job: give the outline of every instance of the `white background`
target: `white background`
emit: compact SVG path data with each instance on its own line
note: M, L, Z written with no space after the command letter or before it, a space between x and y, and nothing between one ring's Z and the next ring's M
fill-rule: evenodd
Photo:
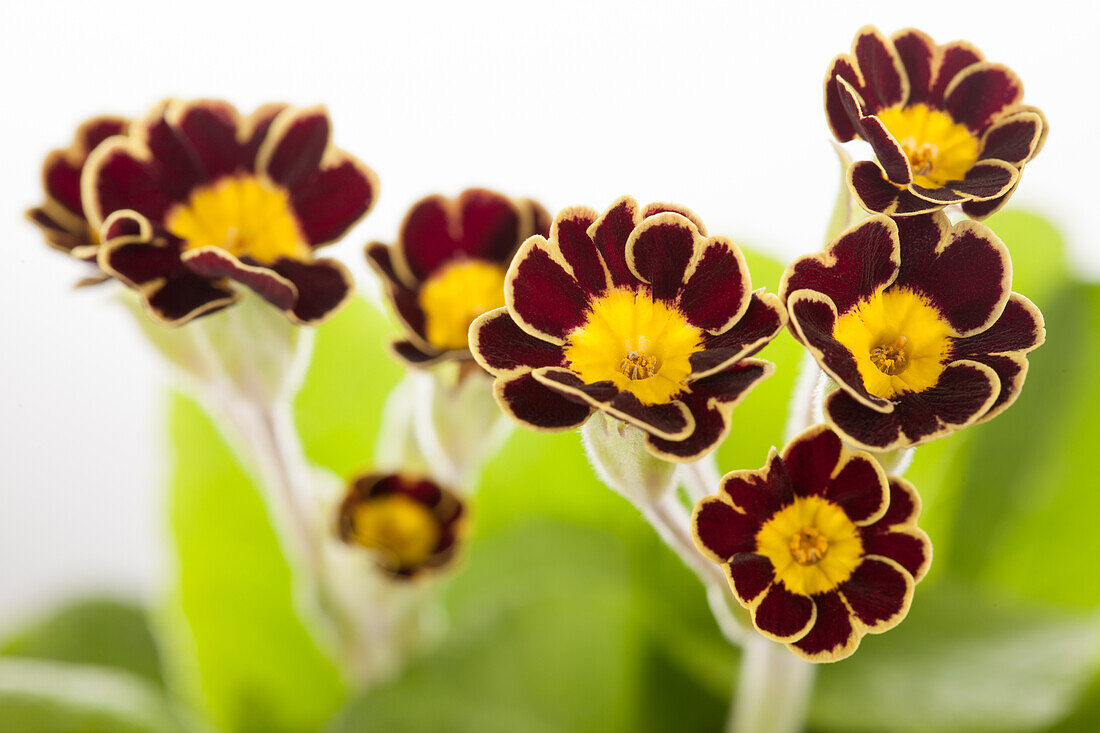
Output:
M1077 263L1092 277L1100 273L1096 217L1097 65L1094 10L1086 3L847 2L605 3L444 2L322 3L145 2L6 2L0 16L0 70L6 103L0 118L0 324L0 628L61 598L96 589L152 594L163 571L165 534L162 512L164 370L125 313L108 298L113 285L74 293L69 286L84 273L78 264L48 249L20 213L39 199L39 166L48 149L67 145L77 122L100 111L136 115L162 97L224 96L245 111L264 101L328 104L338 144L370 164L382 178L382 197L374 212L331 252L350 264L362 283L369 281L360 246L369 239L391 240L405 207L427 192L456 193L472 183L539 198L552 210L581 202L602 209L620 194L679 202L694 208L713 231L770 250L784 259L817 249L839 179L821 106L821 84L827 64L868 21L888 32L915 24L942 41L965 37L1018 72L1027 86L1027 102L1043 107L1053 127L1046 149L1028 169L1012 204L1040 209L1060 222Z

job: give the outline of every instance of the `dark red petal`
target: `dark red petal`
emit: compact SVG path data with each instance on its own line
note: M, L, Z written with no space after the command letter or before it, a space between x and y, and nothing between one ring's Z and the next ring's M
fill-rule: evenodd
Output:
M240 121L240 129L248 134L247 141L242 147L241 158L248 166L258 159L259 149L267 135L271 125L280 114L290 106L284 103L268 103L257 108L246 118Z
M1011 293L1003 311L993 325L981 332L965 338L957 339L953 342L952 358L957 359L1009 352L1027 352L1036 348L1045 341L1045 324L1042 314L1032 302L1018 293Z
M847 602L855 619L872 632L884 631L896 625L908 612L914 584L912 576L888 561L874 557L865 557L846 582L837 588Z
M638 220L637 203L631 197L623 197L614 203L593 226L592 238L611 276L613 286L634 288L640 283L627 265L626 252L627 242Z
M905 524L915 523L921 512L921 500L914 486L907 481L897 477L889 477L889 504L887 512L873 527L890 528Z
M962 335L976 333L986 329L1000 316L1011 293L1011 260L1007 249L991 230L978 223L964 221L950 228L945 216L938 214L919 217L909 217L898 222L902 256L902 264L893 287L905 288L924 296L956 333Z
M370 210L377 194L377 179L371 170L358 161L348 156L341 155L333 164L304 177L299 184L291 193L290 201L297 221L307 242L314 247L339 239L364 215Z
M872 112L905 102L908 96L908 81L904 74L902 63L892 43L875 28L869 26L861 29L853 44L853 54L865 82L864 99Z
M1002 208L1008 201L1017 188L1022 177L1022 169L1016 181L1007 193L995 198L982 201L972 200L961 203L961 208L964 214L975 220L983 220Z
M331 125L327 114L322 108L298 109L287 108L275 119L259 152L257 168L268 175L275 182L292 191L319 168L330 139Z
M669 213L662 213L646 219L634 230L627 244L627 262L633 274L641 280L650 284L654 298L669 301L675 300L683 286L687 269L695 254L697 231L689 221L680 215Z
M813 597L817 610L816 620L810 632L792 645L802 656L812 661L832 661L850 655L859 644L859 636L851 621L849 611L835 591Z
M696 544L712 561L723 563L735 555L741 553L753 552L756 546L755 535L760 529L760 521L750 516L741 513L716 497L709 496L696 503L691 520L692 533Z
M691 380L696 380L722 370L736 361L757 353L781 331L786 323L786 312L777 296L761 289L751 294L747 310L732 327L720 334L705 334L703 349L692 354L689 359L692 370Z
M509 380L499 379L494 383L494 393L503 410L515 419L536 430L560 432L573 429L584 423L592 413L592 408L569 400L538 382L529 372Z
M814 622L816 613L815 604L811 596L791 594L779 581L771 585L752 613L754 622L758 630L774 640L782 642L791 642L804 636Z
M924 577L931 562L931 544L923 531L913 528L905 528L892 531L864 534L862 539L864 552L869 555L880 555L889 558L900 564L917 582Z
M909 94L905 104L910 105L928 103L932 83L933 65L936 50L934 41L927 35L917 29L907 29L894 34L892 39L894 47L900 59L909 83Z
M653 202L648 204L642 209L641 216L642 220L661 213L669 212L678 214L692 222L703 237L708 236L705 225L697 214L683 205L665 202Z
M841 507L852 522L862 524L886 511L889 496L887 478L878 462L865 454L854 454L837 475L828 480L828 486L824 493L825 498Z
M62 151L54 151L47 156L43 166L43 183L47 195L76 217L83 218L83 210L81 201L80 182L83 161L78 165L71 164Z
M896 186L888 180L882 168L875 161L857 161L850 166L847 175L847 183L850 191L862 207L868 211L887 214L893 216L906 216L939 210L944 205L919 198L907 190Z
M983 61L982 55L979 50L967 42L959 41L941 45L941 56L935 72L935 76L929 98L935 107L942 108L945 91L949 85L959 73L971 65Z
M749 273L739 248L729 239L715 237L707 240L701 256L683 288L678 305L680 311L692 325L707 331L718 332L727 330L740 318L749 304L751 285Z
M178 128L170 123L165 116L165 106L153 111L149 117L135 125L134 135L142 137L152 156L151 164L157 169L158 183L169 198L178 201L186 201L195 187L210 181L206 168L196 149Z
M788 306L796 337L809 348L821 367L847 391L853 395L863 404L882 410L889 410L889 401L870 394L866 389L854 358L849 350L832 336L837 318L836 309L827 297L810 290L799 290L791 296Z
M761 521L765 521L793 500L793 491L789 475L777 453L773 450L769 456L767 464L762 470L741 470L732 472L723 477L720 487L720 492L726 495L735 506Z
M894 222L884 217L872 217L846 231L828 245L823 253L802 257L789 266L783 277L780 287L780 296L785 302L795 291L807 289L829 296L839 313L843 313L893 281L898 271L901 260L897 228Z
M469 189L460 195L457 203L460 221L461 235L456 248L472 257L499 263L507 266L520 243L521 227L521 213L515 204L508 198L498 193L482 189Z
M521 247L509 270L505 286L506 301L512 314L526 325L553 340L564 340L569 333L586 322L589 305L588 294L566 270L548 252L551 246L544 238L534 236Z
M169 325L176 325L184 323L198 316L210 314L235 302L240 298L221 282L213 282L183 269L167 279L163 284L147 294L146 306L155 316Z
M448 199L435 195L420 200L409 209L401 225L399 235L400 249L403 261L413 279L423 281L453 258L458 245L451 228Z
M739 602L743 605L748 606L774 582L774 569L770 560L763 556L752 553L741 553L730 558L726 566L726 573L732 591Z
M229 278L245 285L280 309L289 311L295 304L299 295L296 288L284 277L267 267L245 264L231 254L224 250L212 247L205 247L182 254L183 263L189 270L202 277L210 279Z
M389 246L379 242L372 242L366 246L364 251L369 265L381 276L386 283L400 283L393 261L392 252Z
M595 211L582 207L572 207L559 212L552 226L551 240L556 242L564 260L569 266L579 284L592 296L598 296L604 293L608 286L609 276L596 247L587 232L598 217Z
M843 445L839 436L825 425L815 425L797 436L782 450L782 459L790 478L796 496L824 496L832 475L841 459Z
M902 148L885 126L877 117L864 117L861 121L863 136L870 144L880 165L890 182L899 185L908 185L912 180L912 174L908 157Z
M283 259L276 263L273 269L292 283L297 288L298 298L291 311L294 321L305 324L313 324L321 322L332 315L347 302L354 288L352 277L345 267L338 261L330 259L318 259L311 262L305 262Z
M549 366L558 367L565 364L562 347L536 338L521 329L513 320L505 307L485 314L474 321L470 333L470 348L479 364L492 373L497 375Z
M982 62L969 67L955 77L945 91L944 107L956 122L966 125L972 131L981 132L1005 109L1019 102L1023 95L1023 86L1018 77L1007 66Z
M1010 354L978 357L975 360L991 368L996 373L1000 386L1000 390L996 399L985 413L979 419L983 422L989 420L1000 414L1014 403L1021 391L1029 366L1026 357L1017 353Z
M909 444L901 433L901 423L896 406L893 412L884 413L874 410L857 400L844 390L837 390L825 398L825 417L828 424L843 435L847 441L864 448L882 451ZM922 434L932 434L940 427L934 416L926 415L927 421L920 426L918 431Z
M824 100L828 123L836 139L841 142L846 142L856 137L858 133L856 125L851 118L842 100L839 86L836 80L838 76L844 79L851 85L856 87L860 86L860 80L849 55L843 54L835 58L830 65L825 77L824 88Z
M391 343L391 348L395 355L407 364L414 367L425 367L435 363L448 356L448 352L442 352L434 350L427 350L408 340L399 340Z
M1038 147L1044 128L1043 118L1033 112L1022 112L1017 114L1013 114L996 121L984 134L980 159L998 159L1019 167L1032 158Z
M251 168L251 160L244 160L241 143L237 140L238 124L238 115L235 109L226 102L204 100L195 102L180 103L169 106L170 123L181 132L201 162L208 180L213 180L236 172L243 167Z
M1000 160L990 159L977 162L968 169L963 179L947 181L942 187L933 189L914 184L909 187L909 191L919 197L941 204L958 203L970 198L985 200L1002 196L1009 191L1019 178L1019 171L1011 165Z
M694 418L694 429L689 436L677 441L665 439L652 434L647 437L647 449L666 459L679 462L697 460L720 444L730 431L732 411L756 384L774 373L774 365L764 361L753 359L745 359L724 371L712 375L692 383L689 392L678 397Z
M114 211L132 209L154 222L162 221L165 213L173 203L163 191L160 180L151 164L138 158L132 151L132 143L123 138L115 138L104 143L89 160L82 181L88 213L94 225L98 225Z
M160 278L169 277L183 270L178 250L170 246L159 246L144 242L132 242L127 244L106 246L100 250L99 259L101 267L115 275L131 286L144 285Z

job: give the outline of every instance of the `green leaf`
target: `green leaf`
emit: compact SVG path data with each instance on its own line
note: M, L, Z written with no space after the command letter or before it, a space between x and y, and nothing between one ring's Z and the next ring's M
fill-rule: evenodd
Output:
M111 599L86 599L63 607L12 634L0 647L0 654L101 666L129 671L158 686L163 685L159 656L145 611L135 605Z
M387 318L374 306L359 298L350 302L340 313L317 329L312 360L304 383L295 400L296 423L306 456L313 462L328 468L347 480L370 465L378 438L385 399L405 371L388 351L387 344L395 333Z
M1080 695L1095 664L1099 637L1095 615L1066 614L983 595L969 588L940 583L935 589L919 588L910 615L900 626L881 636L866 636L859 651L848 660L820 668L811 717L813 728L819 731L921 733L944 731L1023 731L1054 723L1069 711Z
M139 676L120 670L50 661L8 658L0 660L0 728L6 733L178 733L181 729L175 715L158 688Z
M176 634L169 641L176 667L174 679L194 682L193 696L219 727L228 732L299 733L317 729L338 708L345 692L336 666L319 648L295 603L293 579L260 494L206 414L195 403L180 395L173 396L169 421L173 455L169 508L177 568L176 586L169 604L166 623Z

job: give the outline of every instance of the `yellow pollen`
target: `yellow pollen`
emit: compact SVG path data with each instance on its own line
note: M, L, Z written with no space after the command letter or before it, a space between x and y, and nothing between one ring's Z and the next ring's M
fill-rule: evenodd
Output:
M390 494L365 501L354 508L351 514L350 539L361 546L382 552L397 567L413 567L422 563L430 557L440 538L439 524L429 508L403 494Z
M479 260L461 260L453 263L436 272L426 281L419 294L419 303L426 316L426 336L431 345L442 350L457 350L467 348L469 327L474 319L486 312L505 305L504 290L505 270L496 263Z
M659 368L656 357L647 356L636 351L632 351L626 355L620 367L620 371L632 380L636 380L647 379L653 376L657 372Z
M690 324L679 311L645 293L626 289L617 289L593 302L585 323L570 334L566 342L564 352L570 368L587 383L610 380L621 390L632 392L643 404L656 404L668 402L687 389L685 381L691 372L690 356L702 348L702 332Z
M923 103L907 107L893 107L882 110L876 115L902 148L910 163L915 184L929 188L940 188L949 181L962 179L978 158L980 142L964 125L956 123L946 112L932 109Z
M890 343L877 346L870 351L870 360L880 371L889 376L894 376L904 371L908 365L909 359L907 350L908 338L904 336L899 336Z
M829 543L825 536L816 529L810 526L799 531L791 538L789 545L792 556L797 563L804 566L812 565L822 560L828 551Z
M950 327L931 303L921 295L902 287L879 291L860 302L838 318L833 330L833 337L852 354L867 393L889 400L905 392L920 392L935 386L950 356L953 338Z
M177 204L167 212L165 225L169 232L183 240L188 250L211 246L223 249L238 257L248 257L262 264L272 264L282 259L309 260L312 251L304 239L294 215L287 192L272 183L254 176L224 177L213 184L195 190L186 204Z
M858 529L839 506L821 497L795 497L793 502L777 512L761 527L756 536L756 551L771 561L777 581L781 582L790 592L803 595L813 595L831 590L848 579L863 557L862 539Z

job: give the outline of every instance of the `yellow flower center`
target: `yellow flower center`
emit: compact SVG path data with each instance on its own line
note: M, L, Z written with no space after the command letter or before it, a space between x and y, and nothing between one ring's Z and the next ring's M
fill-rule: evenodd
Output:
M907 107L896 106L881 111L876 115L901 146L909 160L915 184L929 188L940 188L949 181L962 179L979 156L979 141L965 126L957 123L945 112L934 110L922 103Z
M439 524L429 508L402 494L391 494L363 502L352 510L350 536L353 541L364 547L383 552L392 559L397 567L413 567L421 564L430 557L440 538Z
M213 246L226 250L237 257L249 257L263 264L272 264L282 258L308 260L311 252L301 233L285 191L269 182L253 176L225 177L211 185L194 190L186 204L177 204L167 212L165 228L185 242L185 249Z
M831 590L848 579L863 557L862 541L858 529L839 506L820 497L796 497L793 502L776 513L761 527L756 536L757 552L770 560L775 571L775 576L792 594L813 595Z
M592 303L586 323L570 334L564 352L570 368L588 383L610 380L621 390L632 392L643 404L666 403L686 388L684 380L691 374L690 356L702 348L702 332L687 322L681 313L660 301L655 301L647 294L619 288Z
M905 392L920 392L935 385L944 369L952 345L951 330L935 308L923 297L907 289L898 288L879 291L859 303L838 319L833 332L834 338L849 350L853 356L867 392L880 398L891 399Z
M426 316L426 335L429 342L438 349L445 350L464 349L468 347L468 333L470 325L477 317L488 311L505 305L504 290L505 270L497 264L478 260L463 260L447 266L430 277L420 291L419 303Z

